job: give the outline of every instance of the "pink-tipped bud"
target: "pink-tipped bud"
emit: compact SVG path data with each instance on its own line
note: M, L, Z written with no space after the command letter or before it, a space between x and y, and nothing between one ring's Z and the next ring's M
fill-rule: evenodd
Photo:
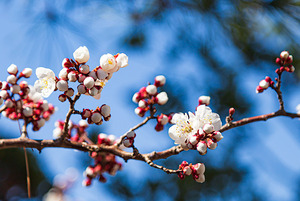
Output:
M217 147L217 143L212 140L213 139L208 138L207 141L207 145L209 149L213 150Z
M28 87L28 83L25 81L21 81L19 84L19 85L22 90Z
M256 92L257 93L262 93L264 90L262 87L258 86L257 85Z
M126 137L129 138L135 138L136 137L136 133L134 131L130 131L126 133Z
M68 82L64 80L59 80L56 85L59 91L63 91L63 92L68 90Z
M89 109L83 109L82 114L81 112L82 119L85 119L90 117L92 113L91 112Z
M29 78L32 74L32 69L30 68L27 68L23 69L24 70L20 73L20 77L22 77Z
M166 92L163 92L159 93L156 97L156 101L159 105L163 105L167 103L168 101L168 97Z
M33 111L31 107L25 107L22 112L24 113L22 114L26 117L31 117L33 115Z
M230 108L229 111L229 115L232 116L233 116L234 112L235 114L235 109L234 108Z
M16 84L17 80L17 77L14 75L11 75L7 76L7 82L11 84Z
M193 164L193 168L197 174L204 174L205 170L205 165L202 163L198 163L194 165Z
M85 86L81 84L77 86L77 89L80 94L85 94L87 91Z
M155 95L157 92L157 87L154 85L148 85L146 88L147 93L150 95Z
M11 64L7 69L7 72L10 74L16 75L18 73L18 69L16 65L15 64Z
M169 121L169 119L167 115L163 114L162 114L157 117L157 121L162 125L166 125Z
M70 71L66 68L64 68L60 71L59 76L59 78L65 80L69 79L68 78L68 71Z
M204 183L205 182L205 178L204 174L201 174L196 177L198 178L195 178L195 181L199 183Z
M94 87L95 82L93 77L86 77L83 83L84 84L86 88L91 89L93 87Z
M132 101L136 103L138 103L139 99L140 101L139 97L139 93L135 93L132 98Z
M160 87L165 85L166 81L166 80L165 76L161 75L155 77L155 81L154 85L157 87Z
M145 115L146 111L144 108L137 107L135 110L135 113L141 117L143 117Z
M259 84L260 87L264 89L267 89L269 87L269 83L265 80L261 80Z
M100 80L104 80L108 75L108 73L103 70L104 69L99 68L96 73L98 79Z
M147 101L144 99L143 99L138 102L138 106L142 108L146 108L148 105Z
M199 101L199 105L205 104L207 107L210 103L210 98L211 100L210 96L200 96L198 100Z
M223 137L221 133L222 132L216 131L215 131L213 136L214 140L215 138L217 142L223 139Z
M100 109L100 111L101 115L105 118L110 116L111 109L109 105L103 104Z
M77 75L76 71L72 71L68 73L68 80L71 82L76 82L77 80Z
M189 143L194 146L195 145L199 142L199 137L196 135L192 135L189 139Z
M123 141L123 145L126 147L131 147L133 144L134 140L133 140L129 138L130 139L124 139Z
M92 179L90 178L88 178L82 182L82 186L90 186L91 184Z
M66 96L71 97L74 95L74 90L72 88L68 88L68 89L65 93Z
M19 93L21 89L19 85L15 84L10 87L10 91L14 94L18 94Z
M62 95L59 95L58 99L60 100L58 101L65 102L67 100L67 96L65 94L61 94Z
M96 123L96 124L101 122L102 121L102 117L100 113L98 112L93 112L91 116L91 118L92 122Z
M82 74L79 74L78 76L78 80L80 83L84 82L85 78L86 80L86 75Z
M213 125L209 124L205 124L203 127L203 131L208 134L212 133L214 130L214 129Z
M286 63L290 64L291 63L293 62L293 56L291 55L289 55L288 59L287 57Z
M0 93L0 97L1 97L5 100L9 97L9 93L5 90L1 90Z
M63 59L62 63L62 67L67 68L74 67L74 65L70 60L69 58L64 58L66 59Z
M205 141L200 141L197 145L197 150L201 155L205 155L207 152L207 146Z
M183 174L188 176L191 175L192 171L192 169L188 166L187 166L183 168Z
M155 130L158 132L163 130L164 128L164 127L161 123L157 123L155 127Z
M282 65L283 64L281 59L280 58L276 58L276 63L280 65Z
M90 72L89 67L88 65L81 65L79 68L79 72L84 74L88 74Z
M280 55L280 58L283 60L287 60L287 59L289 56L289 52L287 51L282 51Z

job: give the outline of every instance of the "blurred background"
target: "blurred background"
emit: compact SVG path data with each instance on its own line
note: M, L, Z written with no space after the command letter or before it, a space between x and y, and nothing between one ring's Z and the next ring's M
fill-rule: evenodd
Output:
M230 107L236 108L235 119L269 113L277 110L279 106L275 92L269 89L262 94L255 94L256 85L267 75L274 79L276 66L275 60L282 50L288 50L294 57L295 74L284 73L282 92L287 111L296 112L295 108L300 102L299 84L300 42L299 28L300 16L299 1L285 0L258 0L254 1L238 0L140 0L136 1L96 0L31 0L27 1L15 0L1 0L0 5L0 49L1 69L0 80L6 80L6 69L12 62L21 69L28 67L35 69L40 66L50 68L58 75L64 57L72 58L73 51L84 44L90 50L90 59L88 65L92 68L98 65L101 54L124 52L129 56L129 66L117 72L104 88L101 99L97 100L90 97L83 97L75 107L80 110L88 105L92 109L105 103L112 107L112 119L100 126L90 126L89 133L94 136L100 132L120 136L143 119L134 114L135 105L131 101L132 95L149 82L153 83L155 75L164 74L168 82L164 88L169 94L169 103L159 108L159 112L183 112L194 111L200 95L208 95L212 97L211 108L220 115L223 123ZM201 157L196 151L185 152L157 162L175 170L184 159L191 163L204 162L206 166L206 183L199 184L188 178L182 181L175 175L168 175L141 162L118 160L124 164L123 170L114 177L108 176L108 182L104 184L96 181L89 187L82 187L82 172L92 162L87 153L64 149L45 149L40 152L28 149L31 175L33 200L41 200L53 185L65 186L62 194L65 200L238 200L300 200L300 149L299 120L281 117L262 122L255 123L228 131L223 133L224 138L216 149ZM26 175L23 149L0 150L0 200L26 200ZM135 145L144 153L163 150L173 146L173 142L168 136L167 128L158 133L154 130L155 122L151 122L138 131ZM29 131L29 137L36 139L51 139L55 120L64 119L68 109L67 103L58 102L56 91L47 100L59 108L48 123L38 132ZM1 117L1 138L14 138L19 136L18 124ZM34 74L28 82L33 84L36 78ZM80 118L75 116L72 121L77 122Z

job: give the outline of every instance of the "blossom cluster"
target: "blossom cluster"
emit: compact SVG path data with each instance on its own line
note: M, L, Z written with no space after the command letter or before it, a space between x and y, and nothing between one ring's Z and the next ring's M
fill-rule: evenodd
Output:
M185 161L183 161L179 166L179 170L183 170L178 175L180 179L184 179L186 175L187 176L188 176L192 175L193 179L197 182L201 183L205 182L205 178L204 174L205 170L205 165L203 163L199 163L192 165L194 164L189 164Z
M209 107L203 104L196 108L196 113L189 112L188 114L178 113L174 114L172 118L171 123L176 124L169 128L169 135L175 142L175 144L179 144L186 150L192 149L198 151L201 155L205 155L207 152L207 148L211 149L215 149L217 146L217 142L221 140L223 137L219 131L222 125L219 115L215 113L212 113L212 111Z
M293 56L288 53L290 52L286 51L282 51L279 58L276 58L276 62L280 67L275 70L275 74L276 73L279 75L283 73L284 71L289 72L291 73L295 71L295 67L292 64L293 60ZM265 90L270 87L274 87L274 81L272 81L270 77L266 76L265 79L261 80L256 88L256 93L261 93ZM277 79L278 78L274 79L277 80Z
M38 79L35 84L37 91L41 93L43 97L48 97L54 90L58 90L64 93L59 96L59 100L63 102L74 95L74 89L68 86L71 84L68 82L79 82L77 89L78 93L81 94L89 95L97 99L101 98L101 92L107 81L112 77L113 73L118 71L119 69L128 66L128 59L127 55L123 53L114 55L109 54L105 54L101 56L100 61L100 66L98 66L92 70L90 70L90 66L85 63L90 59L89 50L84 46L80 46L73 54L74 59L65 58L62 62L62 68L57 78L52 70L43 67L37 68L36 73Z
M160 92L159 94L157 88L160 87L164 86L166 82L166 78L162 75L160 75L155 77L155 81L154 84L149 84L148 86L144 87L143 87L137 92L133 95L132 100L133 102L138 103L138 107L135 109L135 113L140 116L143 117L148 110L154 110L153 105L156 104L163 105L167 103L168 99L167 93L165 92Z
M32 68L26 68L19 73L19 69L15 64L11 64L7 69L9 76L7 77L7 81L0 82L1 91L0 92L0 105L4 101L5 106L5 110L2 111L2 115L12 120L17 120L22 119L26 120L27 124L31 123L33 126L33 130L37 131L41 128L54 112L55 110L54 105L50 104L39 95L32 86L28 85L28 84L25 80L18 82L22 78L29 78L32 74ZM18 94L18 98L16 97Z
M92 180L96 178L101 182L106 182L106 179L103 174L107 173L113 176L117 173L116 172L122 169L122 164L116 161L116 157L114 154L108 153L102 153L92 152L90 156L94 159L94 165L91 165L87 167L83 175L87 178L83 181L82 186L87 186L91 185ZM114 135L107 135L102 133L97 136L99 137L98 138L97 145L111 145L115 144L119 142L119 138L117 141Z
M83 120L80 120L78 124L76 124L71 121L68 122L68 134L66 137L70 139L72 141L80 142L84 142L87 135L86 128L87 130L88 125L87 121ZM56 121L55 124L55 128L53 131L53 138L56 139L62 136L65 123L62 121Z
M111 117L111 113L110 115L111 109L109 105L104 104L100 107L98 107L94 110L86 109L83 109L82 113L81 111L81 115L82 119L87 119L87 121L90 125L91 124L95 123L97 125L101 125L103 122L103 118L105 121L109 121Z

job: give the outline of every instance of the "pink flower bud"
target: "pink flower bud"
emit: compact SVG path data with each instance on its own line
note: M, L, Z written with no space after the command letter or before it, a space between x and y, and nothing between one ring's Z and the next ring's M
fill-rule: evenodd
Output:
M161 115L157 117L157 121L162 125L166 125L168 123L169 119L167 115L163 114L161 114Z
M140 116L143 117L145 114L146 110L143 108L138 107L135 109L135 113Z
M199 105L205 104L207 107L210 103L210 99L212 99L208 96L200 96L198 100L199 101Z
M131 139L124 139L123 141L123 145L126 147L131 147L133 144L133 140Z
M281 59L280 58L276 58L276 63L280 65L282 65L283 64Z
M23 69L24 70L20 73L20 77L22 77L29 78L32 74L32 69L30 68L27 68Z
M194 171L195 170L197 174L204 174L205 170L205 165L202 163L198 163L194 165L193 166Z
M139 93L135 93L132 98L132 101L136 103L138 103L139 99L140 101L139 97Z
M71 97L74 95L74 90L72 88L68 88L68 89L65 93L66 96Z
M68 73L68 78L70 82L76 82L77 80L77 75L75 71L72 71Z
M123 68L127 66L128 66L128 56L126 54L122 53L120 54L118 54L116 58L116 61L119 68Z
M92 96L96 96L99 92L99 91L96 87L92 87L92 88L88 90L88 93Z
M69 79L68 78L68 69L67 68L63 68L60 72L59 74L59 78L65 80Z
M16 65L15 64L11 64L7 69L7 72L10 74L16 75L18 73L18 69Z
M64 59L63 59L62 63L62 67L65 68L67 68L74 67L74 64L69 60L71 59L66 58Z
M147 102L143 99L138 102L138 106L142 108L146 108L148 106Z
M129 131L128 133L127 131L126 137L129 138L135 138L136 137L136 133L133 131Z
M11 84L15 84L17 81L17 77L14 75L11 75L7 76L7 82Z
M5 102L5 106L8 108L12 108L14 105L13 101L11 99L7 99Z
M229 111L229 115L231 115L231 116L235 113L235 109L234 108L230 108Z
M200 141L197 145L197 150L201 155L205 155L207 152L207 146L205 141Z
M86 76L82 74L79 74L78 76L78 80L80 83L84 82L84 81L86 78Z
M86 63L89 59L90 57L88 48L85 46L80 46L78 49L77 48L73 54L74 59L79 63Z
M156 101L159 105L163 105L167 103L168 99L167 93L166 92L163 92L159 93L156 97Z
M146 88L147 93L150 95L155 95L157 92L157 87L154 85L148 85Z
M104 104L104 105L101 106L100 111L101 114L104 118L110 116L111 109L109 105Z
M0 93L0 97L2 97L5 101L9 96L9 95L7 91L5 90L1 90Z
M90 72L89 67L88 65L81 65L79 68L79 72L84 74L88 74Z
M215 143L212 139L208 138L206 141L208 142L206 143L209 149L213 150L217 147L217 143Z
M223 137L221 133L222 132L216 131L215 130L213 137L214 138L215 138L217 142L221 140L222 138L223 140Z
M214 130L214 129L213 125L209 124L205 124L203 127L203 131L208 134L212 133Z
M291 63L293 62L293 57L294 56L290 55L289 56L286 61L286 62L290 64Z
M25 81L21 81L19 84L20 88L23 89L24 89L28 87L28 83Z
M94 88L95 81L94 83L94 78L90 77L89 77L85 78L85 79L83 83L84 84L86 88L91 89L93 86Z
M61 94L62 95L59 95L58 99L60 100L58 101L65 102L67 98L68 97L64 94Z
M63 92L68 90L68 82L64 80L59 80L56 85L59 91L63 91Z
M82 186L90 186L91 184L92 179L90 178L88 178L82 182Z
M42 118L38 120L37 123L37 127L40 128L44 126L45 124L45 119Z
M100 80L104 80L108 75L108 73L103 70L104 69L99 68L96 73L98 79Z
M165 76L161 75L155 77L155 81L154 85L157 87L160 87L165 85L166 81L166 80Z
M81 114L82 118L85 119L90 117L92 113L91 112L89 109L83 109L82 113Z
M192 171L192 169L188 166L187 166L183 168L183 174L187 175L187 176L191 175Z
M191 145L196 145L199 141L199 137L196 136L198 135L193 135L189 138L189 143L190 141Z
M195 178L195 181L199 183L204 183L205 182L205 178L204 174L200 174L200 176L199 174L197 178Z
M164 129L164 125L162 125L162 124L158 122L155 127L155 130L158 132L163 130Z
M80 94L85 94L86 92L87 91L85 86L81 84L77 86L77 89Z
M269 87L269 83L265 80L261 80L259 84L260 87L264 89L267 89Z
M21 89L19 85L15 84L10 87L10 91L14 94L18 94L19 93Z
M289 56L289 55L288 51L282 51L280 55L280 58L284 60L286 60Z
M31 117L33 115L33 111L31 107L25 107L22 112L24 113L22 114L26 117Z
M91 118L92 122L96 123L100 123L102 119L102 117L100 113L98 112L93 112L91 116Z

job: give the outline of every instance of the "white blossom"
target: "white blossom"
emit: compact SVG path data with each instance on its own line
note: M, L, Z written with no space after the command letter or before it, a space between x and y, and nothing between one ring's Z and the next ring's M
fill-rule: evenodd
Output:
M117 71L118 69L117 61L116 60L114 56L108 53L109 54L105 54L101 56L100 61L100 65L103 70L108 73L112 73Z
M34 85L34 87L39 94L40 92L42 96L46 98L47 97L54 91L56 82L56 78L54 72L48 68L40 67L36 69L36 75L39 80L36 81Z
M126 54L122 53L121 54L120 53L116 59L117 63L117 64L119 68L123 68L127 66L128 66L128 56Z
M86 63L89 59L90 57L88 48L85 46L80 46L79 48L74 51L73 56L75 60L79 63Z
M28 96L29 99L36 103L37 102L42 99L42 94L36 91L36 88L33 86L29 85L29 89L30 89Z

